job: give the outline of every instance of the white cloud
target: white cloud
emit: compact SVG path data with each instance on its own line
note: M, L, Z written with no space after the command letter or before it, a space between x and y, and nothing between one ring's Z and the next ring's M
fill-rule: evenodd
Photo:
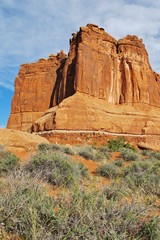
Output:
M156 1L156 3L150 4L154 1L147 1L145 5L145 1L133 1L132 4L128 4L128 3L121 6L121 10L118 15L114 15L109 18L106 18L105 25L108 30L111 34L117 38L119 38L123 37L128 34L137 35L139 36L137 37L143 38L143 41L146 47L149 54L149 58L151 63L152 68L160 73L160 63L159 59L160 53L160 13L159 15L160 9L160 1ZM138 4L133 3L133 2L137 2Z
M51 53L55 53L62 49L68 51L68 41L71 36L71 33L77 31L81 25L85 25L89 22L93 22L105 28L107 32L118 39L128 34L134 34L143 39L149 53L149 57L153 68L154 69L160 72L160 65L159 61L160 51L160 0L155 1L151 0L96 0L41 0L25 0L21 1L17 0L0 0L0 34L0 69L2 69L6 66L18 67L21 63L35 61L39 58L46 57ZM0 76L0 83L7 87L13 85L14 79L5 76L5 79Z

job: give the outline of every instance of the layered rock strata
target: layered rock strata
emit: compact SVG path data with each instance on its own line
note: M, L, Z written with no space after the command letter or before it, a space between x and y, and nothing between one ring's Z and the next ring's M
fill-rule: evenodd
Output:
M36 120L43 114L45 110L56 105L69 95L73 94L72 90L66 86L66 83L62 79L62 71L67 61L67 55L62 51L56 55L51 54L48 59L40 59L37 63L25 64L21 65L19 73L15 81L15 92L12 101L11 113L8 122L7 127L10 128L25 131L30 131L33 123Z
M74 34L70 42L70 49L68 57L62 52L56 56L52 56L46 60L41 60L37 63L22 66L15 83L15 94L12 103L12 109L10 118L8 123L8 127L22 130L30 130L32 124L32 131L36 132L41 131L46 131L54 129L79 130L100 130L119 133L150 134L160 134L160 75L152 71L148 58L148 55L142 40L135 36L128 36L118 41L116 40L96 25L89 24L85 27L81 27L78 33Z

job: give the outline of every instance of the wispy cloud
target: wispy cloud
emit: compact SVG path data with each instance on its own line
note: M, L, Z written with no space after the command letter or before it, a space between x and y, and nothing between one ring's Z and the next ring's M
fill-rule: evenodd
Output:
M8 65L0 67L0 86L2 86L8 89L13 91L14 87L14 84L13 83L16 76L18 72L19 68L19 65L18 67L16 66L9 66ZM2 97L4 96L0 95L1 98L4 98Z
M83 0L25 0L21 1L17 0L0 0L0 34L0 68L3 73L2 75L0 71L0 84L13 89L13 83L14 79L9 78L16 74L10 74L6 71L12 71L14 66L16 71L21 63L35 61L39 58L46 57L51 53L55 53L62 49L64 49L67 53L69 46L68 41L71 36L71 33L77 31L81 25L85 25L89 22L95 23L105 28L106 31L118 39L128 34L134 34L144 39L144 43L149 53L150 61L154 70L160 72L160 65L159 61L160 51L160 1L144 0L91 0L89 1ZM4 70L7 73L4 75Z

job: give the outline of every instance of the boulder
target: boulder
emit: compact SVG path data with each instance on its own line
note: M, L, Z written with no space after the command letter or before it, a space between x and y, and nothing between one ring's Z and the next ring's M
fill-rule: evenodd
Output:
M48 140L42 137L29 133L16 130L6 129L0 129L0 145L1 145L7 150L11 152L21 158L26 158L30 156L32 154L37 151L39 143L40 144L45 143L49 143Z

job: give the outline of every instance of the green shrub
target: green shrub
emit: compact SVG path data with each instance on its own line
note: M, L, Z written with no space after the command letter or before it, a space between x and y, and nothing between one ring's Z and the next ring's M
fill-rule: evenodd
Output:
M111 149L107 147L109 146L104 145L102 145L98 147L99 151L104 152L102 153L107 153L107 154L111 152Z
M2 149L0 152L0 175L4 175L9 171L13 170L16 167L18 167L19 160L16 156L9 152Z
M104 187L103 192L107 199L110 200L118 200L123 197L127 196L128 194L127 190L129 190L126 187L121 185L122 184L116 184L114 183L110 186L108 186Z
M67 196L67 194L59 196L56 200L48 196L45 190L37 178L33 178L24 171L20 171L8 176L3 184L3 190L1 196L1 203L0 207L1 211L1 216L0 221L3 225L4 234L7 235L7 233L27 240L44 239L44 240L55 239L59 240L62 239L70 240L79 239L106 239L110 240L115 239L121 240L126 239L159 239L159 222L158 218L148 222L141 220L146 218L146 220L148 207L145 205L137 201L133 201L130 203L120 201L120 198L123 197L123 189L121 189L120 185L108 187L101 192L85 191L84 188L78 187L74 188Z
M110 200L112 199L113 200L117 199L119 196L119 192L117 191L118 189L117 188L113 188L112 186L112 188L107 186L106 188L105 186L105 189L103 191L107 199Z
M61 186L63 185L68 187L72 186L80 181L83 176L84 178L87 174L87 171L84 165L78 163L74 163L71 159L64 154L60 152L47 152L49 153L43 152L41 152L36 155L33 158L26 167L26 169L34 175L35 175L38 170L40 176L45 180L53 184L54 185Z
M75 153L74 148L68 144L67 145L51 144L47 144L43 143L39 145L38 150L41 151L52 151L50 152L56 151L63 152L69 155L74 155Z
M101 176L103 177L110 178L115 178L121 175L121 172L119 168L113 164L105 164L101 165L97 168L96 173Z
M154 160L155 159L160 160L160 152L156 151L148 150L142 150L141 153L142 155L147 156L152 160L153 159Z
M122 148L126 148L134 150L134 148L131 144L130 146L130 143L126 142L125 138L121 137L117 137L116 139L109 140L107 144L107 146L110 150L114 151L118 151Z
M78 155L83 157L84 158L90 160L88 159L92 160L95 160L95 156L97 152L93 147L89 145L84 145L86 146L78 146L76 147L76 151Z
M128 185L129 187L133 189L140 188L146 193L144 194L153 194L159 196L160 196L160 165L158 160L158 162L156 161L152 162L148 160L143 160L145 161L139 161L135 162L130 166L127 167L124 171L125 180L124 180Z
M19 238L28 240L43 239L50 239L51 234L54 228L55 222L55 214L53 210L55 206L53 196L52 198L47 195L46 191L40 183L36 184L37 180L35 177L34 179L28 174L24 173L24 171L18 171L13 174L8 175L3 184L3 190L1 196L1 206L0 204L1 214L0 221L3 226L3 233L10 234L14 236L21 237Z
M109 159L109 155L107 155L99 151L97 151L95 155L95 158L92 160L99 162L104 160L108 160Z
M86 146L77 146L76 149L76 153L86 159L96 161L106 160L110 158L110 156L108 152L108 148L104 147L96 147L98 146L94 147L89 145L84 145Z
M151 153L151 157L156 158L154 159L160 160L160 152L152 151Z
M110 155L109 151L110 149L109 148L105 146L102 146L98 148L98 150L102 155L103 153L104 159L110 159Z
M139 154L135 152L131 149L122 148L120 151L121 152L120 157L127 161L136 161L140 160L140 155Z
M55 151L60 151L61 150L61 146L58 144L49 144L43 143L39 145L38 148L39 151L45 151L49 150L52 151L50 150Z
M124 163L123 159L116 159L114 162L114 164L118 167L122 167L123 165L123 161Z
M148 173L158 173L160 168L160 166L159 162L151 162L148 160L142 160L144 161L139 161L135 162L131 165L126 168L125 170L127 174L136 174L138 173L143 174L147 172Z
M140 153L144 156L151 156L152 152L152 151L145 149L143 150L141 150Z
M73 147L69 145L65 145L62 147L62 151L67 154L70 155L75 155L75 152Z
M39 151L43 151L50 150L50 144L42 143L38 145L38 149Z
M152 217L149 221L146 221L144 225L142 227L137 235L138 239L141 239L141 236L143 240L144 239L156 240L160 239L160 218L156 217Z
M111 199L108 194L94 192L88 193L85 191L78 191L78 190L70 195L70 202L65 203L62 198L58 201L62 207L61 211L65 213L65 218L61 219L58 226L60 239L64 238L61 236L65 236L65 239L110 239L108 240L117 239L133 239L136 234L137 229L140 225L139 218L144 217L145 211L145 206L139 203L134 203L121 205L117 200L116 202L117 197L112 196ZM106 200L109 196L110 201ZM114 191L113 195L116 194Z

